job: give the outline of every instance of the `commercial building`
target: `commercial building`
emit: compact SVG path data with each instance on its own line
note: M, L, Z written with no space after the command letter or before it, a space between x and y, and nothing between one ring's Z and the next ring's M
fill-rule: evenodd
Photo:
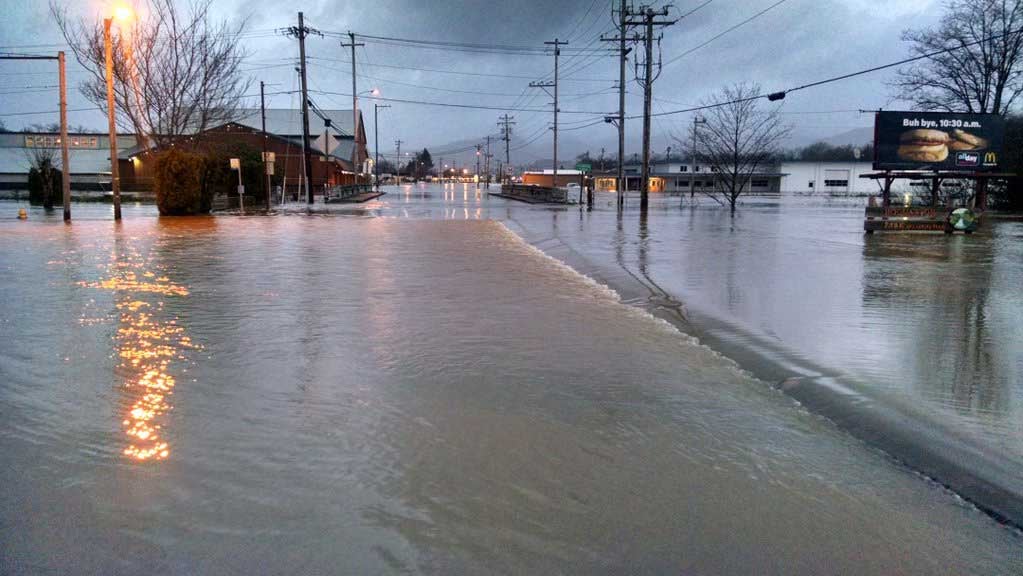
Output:
M841 161L827 162L805 161L782 161L759 167L750 180L746 194L763 196L784 195L864 196L879 193L877 183L859 176L874 172L870 161ZM681 159L676 161L655 163L651 164L650 192L674 194L712 192L719 178L714 167ZM616 190L616 173L613 168L593 173L595 190L612 192ZM631 162L624 167L628 190L640 190L641 166ZM903 192L911 189L912 184L902 184L903 188L896 184L893 188Z
M694 163L681 159L651 163L649 191L656 193L666 193L670 194L711 192L714 188L718 179L715 168L706 164ZM778 194L781 188L781 179L783 175L777 164L762 166L751 179L748 194ZM616 192L616 169L610 168L600 172L594 172L594 186L597 191ZM641 165L637 163L629 163L624 166L627 190L638 191L641 187Z
M60 133L20 132L0 132L0 190L26 191L29 172L38 159L49 156L55 168L61 165ZM108 135L95 133L70 133L69 137L69 159L72 190L83 190L105 191L110 189L110 151ZM118 150L127 151L136 145L135 135L118 136L117 144Z

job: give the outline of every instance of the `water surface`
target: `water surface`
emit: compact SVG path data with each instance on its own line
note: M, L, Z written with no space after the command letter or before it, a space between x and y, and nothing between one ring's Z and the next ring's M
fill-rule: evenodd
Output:
M173 219L129 209L121 226L105 220L104 208L80 209L72 227L33 214L29 222L0 220L0 449L6 465L0 468L0 565L3 572L168 573L865 573L1018 573L1023 566L1020 538L945 491L848 436L674 329L535 250L468 201L410 202L403 208L431 218L380 218L374 212L402 210L398 203L363 206L358 214Z

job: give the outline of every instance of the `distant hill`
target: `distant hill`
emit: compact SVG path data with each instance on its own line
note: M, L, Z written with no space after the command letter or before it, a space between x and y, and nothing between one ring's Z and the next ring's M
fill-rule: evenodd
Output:
M873 127L864 127L862 128L857 128L823 139L824 142L834 146L842 146L846 145L859 146L868 143L872 143L874 138L874 131Z

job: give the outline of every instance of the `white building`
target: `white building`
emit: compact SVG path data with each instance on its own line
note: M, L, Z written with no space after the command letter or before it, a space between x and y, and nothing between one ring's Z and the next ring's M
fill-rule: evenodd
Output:
M751 178L746 194L755 195L810 195L833 196L865 196L879 193L880 189L876 180L861 178L863 174L875 172L870 161L785 161L761 166ZM717 177L712 166L678 160L669 162L651 163L650 192L680 193L713 191ZM595 186L598 191L614 191L616 183L615 172L606 168L603 172L594 173ZM638 190L640 186L640 165L627 164L624 168L629 190ZM914 189L907 180L893 182L892 191L902 193Z
M781 179L780 190L783 195L842 195L865 196L879 193L880 189L876 180L861 178L863 174L876 172L869 161L831 161L827 162L805 161L785 161L780 164ZM896 181L893 185L893 191L905 186L905 182Z

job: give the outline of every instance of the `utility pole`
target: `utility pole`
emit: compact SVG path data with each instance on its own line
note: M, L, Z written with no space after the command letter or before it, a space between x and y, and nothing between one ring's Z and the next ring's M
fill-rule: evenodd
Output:
M559 74L558 67L560 52L560 46L569 44L567 41L562 42L556 38L552 41L545 41L544 44L553 46L554 54L554 77L553 82L531 82L528 86L541 88L545 90L552 86L554 91L552 95L554 99L553 148L553 158L554 162L552 183L552 187L557 188L558 161L557 157L558 151L558 115L559 111L558 86Z
M490 151L490 144L491 138L489 134L486 139L485 167L486 181L486 185L487 189L489 189L491 178L491 170L490 161L492 155Z
M381 105L374 103L374 127L375 145L374 176L375 190L379 193L379 171L378 167L379 163L379 142L378 119L378 112L379 108L390 108L390 105Z
M658 17L667 17L669 12L670 4L656 11L648 6L642 6L635 16L640 16L639 20L626 20L626 24L644 26L645 30L643 37L645 52L644 72L642 83L644 94L643 141L641 180L641 210L647 210L648 204L650 165L650 142L651 122L652 86L656 77L653 72L653 56L654 26L669 26L674 24L676 20L658 20ZM660 73L660 62L658 62L658 77ZM637 64L637 81L638 79L638 62ZM658 43L661 37L657 36Z
M264 81L260 81L260 100L261 120L262 142L262 154L264 167L264 171L266 176L266 207L269 212L272 206L271 195L271 181L267 151L266 113L265 108L265 85Z
M501 182L504 183L504 173L510 164L510 139L512 132L511 126L517 123L512 121L515 116L509 116L507 113L499 118L500 133L505 143L505 162L501 172Z
M617 196L619 211L624 207L624 195L626 187L626 180L624 174L625 140L625 96L627 55L633 48L625 46L627 41L635 42L639 40L637 34L628 39L629 16L633 14L630 6L626 4L626 0L621 0L619 9L618 36L610 38L601 37L601 41L615 42L619 43L619 108L617 118L610 116L604 118L606 122L616 124L618 131Z
M395 141L397 147L396 169L398 182L399 186L401 182L401 170L400 163L401 159L400 148L403 141L399 139Z
M480 160L482 145L477 143L476 148L476 167L475 178L476 188L479 189L480 173Z
M67 107L66 84L65 51L60 51L56 57L50 56L20 55L0 55L0 60L58 60L59 89L60 138L62 161L62 190L63 218L66 222L71 220L70 205L70 181L69 142L67 128L66 105ZM112 161L116 166L116 154Z
M313 204L313 192L311 184L312 176L312 169L309 124L309 104L307 84L305 45L305 37L310 34L322 35L319 31L305 26L303 13L298 11L298 26L284 29L285 34L298 38L300 51L300 71L302 106L303 142L303 155L306 199L308 204Z
M352 83L353 113L353 141L355 145L353 148L353 167L361 172L358 151L359 125L359 117L357 100L356 47L366 45L363 43L356 43L354 33L349 30L348 35L350 39L350 43L340 42L341 47L351 47Z

